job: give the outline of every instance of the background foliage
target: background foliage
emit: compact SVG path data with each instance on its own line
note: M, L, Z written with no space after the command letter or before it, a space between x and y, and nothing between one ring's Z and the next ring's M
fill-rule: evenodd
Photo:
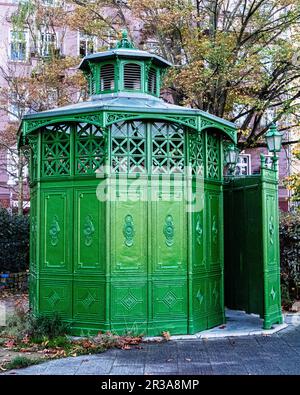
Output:
M290 307L294 299L300 299L300 221L299 214L288 213L281 213L280 226L279 231L280 231L281 275L282 297L282 302L285 307Z
M0 273L11 272L22 272L29 268L29 216L22 216L15 214L10 215L8 211L5 209L0 208Z

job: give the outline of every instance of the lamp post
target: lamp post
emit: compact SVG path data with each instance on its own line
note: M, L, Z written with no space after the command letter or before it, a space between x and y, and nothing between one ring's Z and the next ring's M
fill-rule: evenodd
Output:
M227 149L226 155L225 156L225 160L228 170L228 175L233 175L235 170L236 166L238 160L239 152L238 148L233 144L230 144Z
M273 158L272 158L274 166L274 170L277 170L277 165L278 159L277 152L280 152L281 150L282 138L283 134L279 132L278 131L275 123L272 123L272 124L269 129L265 136L266 141L268 149L268 151L273 153Z

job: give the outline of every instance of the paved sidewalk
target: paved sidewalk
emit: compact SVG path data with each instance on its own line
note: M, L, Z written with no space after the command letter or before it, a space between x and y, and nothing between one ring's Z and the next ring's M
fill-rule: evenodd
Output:
M120 350L112 349L102 354L57 360L23 369L8 372L5 374L30 375L98 375L104 374L129 375L193 374L256 374L260 375L267 374L300 374L300 327L290 326L286 329L270 336L258 336L232 337L216 339L179 340L160 343L143 343L141 349L133 348L129 350Z

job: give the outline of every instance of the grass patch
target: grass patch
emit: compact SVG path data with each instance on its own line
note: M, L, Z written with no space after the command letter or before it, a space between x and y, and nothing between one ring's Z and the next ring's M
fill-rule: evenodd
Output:
M0 366L0 370L5 370L22 368L51 359L55 359L72 356L75 357L81 355L101 353L111 348L116 348L129 349L132 347L139 347L142 337L135 334L133 330L121 336L110 332L101 333L93 337L89 336L84 338L75 339L68 336L70 328L57 314L50 316L46 316L42 315L35 317L19 304L15 311L7 320L7 325L0 334L0 345L2 350L6 350L11 354L10 359ZM17 353L32 353L36 355L37 359L29 358L25 356L13 356Z
M10 362L5 365L5 369L9 370L14 369L25 368L36 364L40 362L40 360L38 359L31 359L24 356L15 356Z

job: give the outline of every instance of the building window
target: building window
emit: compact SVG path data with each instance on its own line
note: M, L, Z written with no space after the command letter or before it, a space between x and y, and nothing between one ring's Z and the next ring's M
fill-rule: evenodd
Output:
M157 94L157 73L155 68L150 68L148 76L148 92L155 95Z
M56 35L55 33L46 32L42 32L40 36L40 55L44 57L47 57L53 55L57 47L56 42L57 44Z
M84 34L80 32L79 35L79 55L82 57L84 57L95 52L96 46L96 37L91 35L85 34Z
M20 108L18 102L14 101L10 101L8 107L8 116L10 121L17 122L20 118Z
M115 87L114 80L114 65L112 64L105 64L107 65L103 65L100 70L100 90L103 91L113 91Z
M240 154L236 165L235 175L250 175L252 174L251 169L251 158L250 154Z
M60 5L61 1L59 0L42 0L42 4L49 7L55 7Z
M9 120L14 122L19 121L26 112L28 109L26 106L27 97L28 95L27 93L21 94L17 94L14 90L10 89L9 96L7 111Z
M112 29L108 29L100 36L102 37L97 40L98 46L99 48L104 49L113 48L115 47L118 40L117 39L115 31Z
M25 61L27 56L28 46L28 36L26 32L24 31L11 31L10 36L10 59L14 61Z
M159 47L159 42L154 40L150 41L149 39L144 45L144 49L152 53L159 54L161 53L160 46Z
M124 66L124 88L130 90L141 90L141 67L139 64L131 63L126 63Z
M7 151L7 156L6 160L7 172L11 185L17 181L18 177L18 154L17 147L15 146L11 146Z

